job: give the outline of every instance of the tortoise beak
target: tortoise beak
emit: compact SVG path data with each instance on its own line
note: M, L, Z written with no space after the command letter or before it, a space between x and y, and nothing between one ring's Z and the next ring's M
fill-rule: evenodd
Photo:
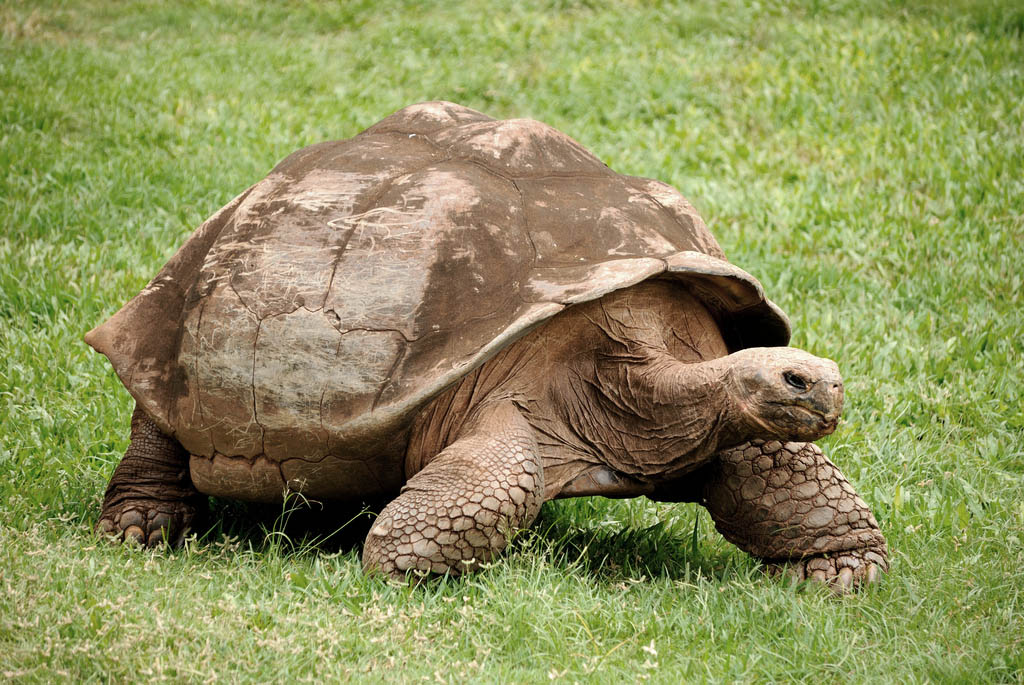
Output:
M813 384L805 399L806 403L800 403L821 417L821 428L825 434L831 434L835 429L843 407L844 391L842 381L837 379L823 379Z

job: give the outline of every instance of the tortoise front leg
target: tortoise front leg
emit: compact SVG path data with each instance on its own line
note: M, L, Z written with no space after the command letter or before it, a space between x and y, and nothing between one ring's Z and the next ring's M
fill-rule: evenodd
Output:
M141 407L137 406L131 419L131 441L122 460L116 468L107 488L100 517L96 527L98 532L153 547L164 541L180 544L188 532L205 499L193 486L189 471L189 455L179 443L163 433Z
M786 572L800 579L811 579L826 583L840 593L875 580L888 567L886 542L868 506L856 493L848 481L815 444L756 440L720 454L702 473L707 477L701 484L701 503L709 510L721 535L745 551L765 561L770 572Z
M396 578L411 570L458 574L475 569L505 549L511 533L532 523L539 512L544 496L543 473L532 429L511 402L503 401L481 407L457 440L443 450L407 483L399 496L385 507L369 532L363 549L363 566L368 571L381 571Z

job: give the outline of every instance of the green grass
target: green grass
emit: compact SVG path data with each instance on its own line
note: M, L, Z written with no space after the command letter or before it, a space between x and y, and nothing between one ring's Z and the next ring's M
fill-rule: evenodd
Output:
M1024 679L1024 354L1024 12L1017 3L735 2L670 3L533 0L489 8L467 0L442 3L106 3L0 4L0 607L0 679L18 681L283 680L599 681L1020 682ZM303 542L298 526L281 527L249 508L220 503L220 525L181 551L146 551L103 545L91 535L106 481L126 444L131 402L105 361L82 344L80 336L139 290L200 222L294 149L322 140L347 137L406 104L441 97L499 116L533 116L568 132L619 171L663 179L694 201L734 262L757 275L794 321L794 344L838 360L848 384L845 420L823 446L873 507L892 548L892 571L876 589L842 600L765 579L754 561L723 541L694 506L588 499L550 503L508 557L470 578L403 587L364 577L352 546Z

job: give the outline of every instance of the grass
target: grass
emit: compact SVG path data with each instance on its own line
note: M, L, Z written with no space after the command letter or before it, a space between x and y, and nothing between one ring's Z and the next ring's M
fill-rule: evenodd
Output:
M720 681L1021 682L1024 678L1024 402L1024 275L1024 13L1018 3L726 2L669 3L533 0L492 6L457 0L448 3L10 2L0 5L0 625L0 678L19 682L175 680L346 681ZM848 382L846 419L823 445L875 510L892 549L893 570L879 587L841 601L764 578L754 561L723 541L694 506L588 499L550 503L508 557L472 577L405 588L362 576L352 545L316 542L252 509L219 502L220 525L179 551L143 551L100 544L91 534L104 485L126 444L131 402L106 363L80 337L139 290L200 222L290 152L309 143L349 136L408 103L447 98L498 116L533 116L570 133L619 171L658 178L678 186L699 208L732 260L757 275L794 321L794 344L838 360Z

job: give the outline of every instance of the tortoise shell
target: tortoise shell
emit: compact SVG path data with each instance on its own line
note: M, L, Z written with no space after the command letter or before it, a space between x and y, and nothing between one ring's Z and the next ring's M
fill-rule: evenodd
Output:
M403 482L402 463L409 422L428 401L513 341L570 306L657 276L676 279L702 300L714 316L730 349L787 344L790 324L752 276L725 261L725 255L692 206L674 188L657 181L617 174L571 138L544 124L528 119L498 120L448 102L431 102L404 108L351 139L317 144L294 153L199 227L146 288L106 322L86 334L87 343L108 357L124 385L163 431L176 438L192 455L192 476L200 490L256 499L279 497L284 483L318 496L370 495L395 491Z

